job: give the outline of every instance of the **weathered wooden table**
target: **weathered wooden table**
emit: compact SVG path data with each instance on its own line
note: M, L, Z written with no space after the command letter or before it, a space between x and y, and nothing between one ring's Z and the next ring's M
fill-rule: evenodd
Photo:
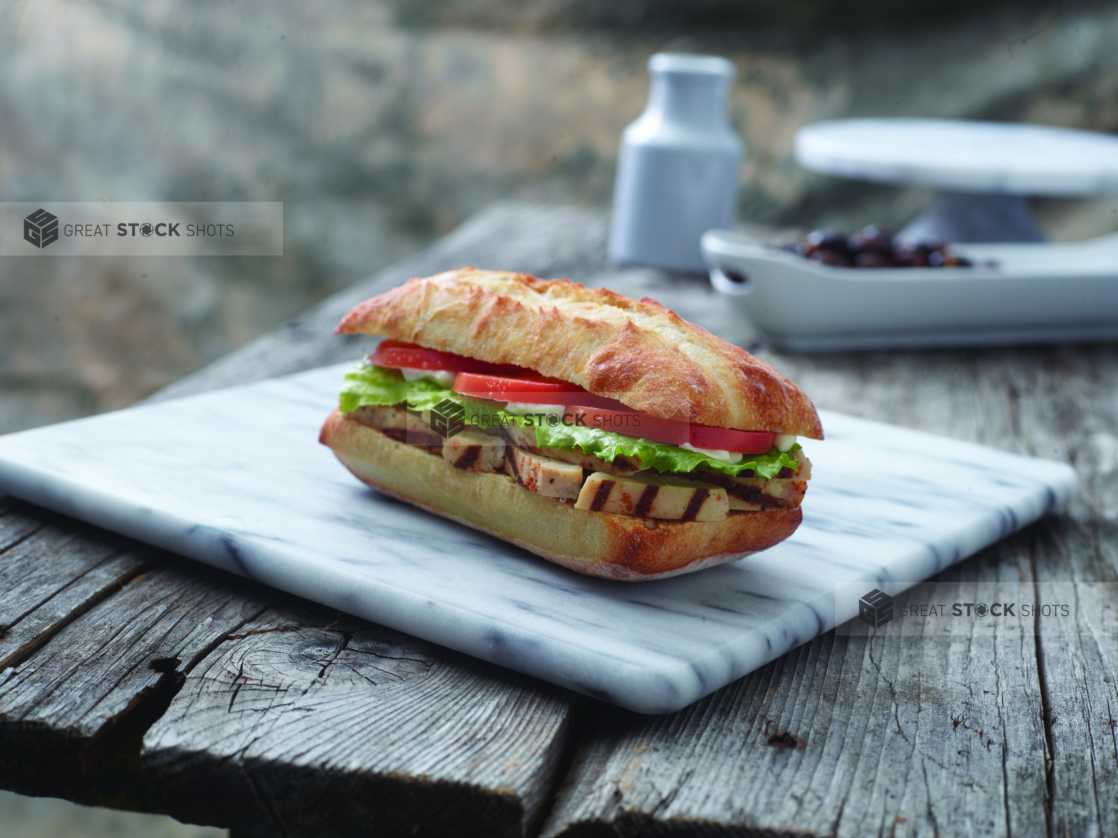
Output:
M1118 352L1114 345L770 358L821 406L1069 462L1079 471L1083 485L1067 516L1044 521L949 570L935 580L962 600L979 582L1032 591L1038 604L1057 589L1071 602L1068 617L1006 619L993 633L942 631L942 621L895 621L871 638L830 632L682 712L657 718L633 714L231 576L9 498L0 499L0 785L23 793L160 812L248 836L341 836L929 835L1118 836ZM522 270L655 297L731 340L750 341L701 278L607 268L602 215L566 209L499 204L413 259L387 269L159 395L166 398L360 357L362 340L335 338L332 326L353 303L409 278L467 264Z

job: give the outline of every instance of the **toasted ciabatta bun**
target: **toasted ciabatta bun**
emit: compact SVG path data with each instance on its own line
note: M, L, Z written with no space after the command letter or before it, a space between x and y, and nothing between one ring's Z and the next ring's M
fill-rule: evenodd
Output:
M508 475L461 470L421 448L394 441L386 435L334 411L324 425L319 438L357 478L371 486L407 502L518 545L546 559L582 573L605 578L634 581L666 577L741 558L774 545L791 535L803 517L799 508L764 512L735 512L718 522L686 522L664 521L576 509L572 501L566 503L525 490Z
M783 375L745 351L686 321L651 299L636 300L602 289L590 289L568 280L545 281L525 274L462 269L423 279L418 278L356 306L338 325L338 334L368 333L495 363L513 364L580 385L593 394L617 399L629 407L663 418L731 429L778 432L822 440L821 422L811 401Z

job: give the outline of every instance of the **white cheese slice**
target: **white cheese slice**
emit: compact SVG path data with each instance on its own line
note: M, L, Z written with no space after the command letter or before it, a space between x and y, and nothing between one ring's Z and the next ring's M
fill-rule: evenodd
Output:
M428 370L404 368L399 369L405 379L410 382L422 379L428 379L447 387L452 387L456 376L454 372L442 370Z
M738 453L734 453L724 450L704 449L695 447L687 443L683 443L680 447L690 451L733 464L741 462L745 454Z
M562 405L512 402L508 402L503 409L507 412L520 415L527 414L549 414L554 413L558 415L562 415L564 409Z
M789 434L781 434L777 433L775 437L774 442L774 447L781 452L788 452L797 441L797 436Z

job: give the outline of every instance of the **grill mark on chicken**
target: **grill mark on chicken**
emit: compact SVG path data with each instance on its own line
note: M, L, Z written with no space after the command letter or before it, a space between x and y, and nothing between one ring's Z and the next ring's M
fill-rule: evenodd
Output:
M797 471L787 466L783 466L774 479L787 479L796 475ZM743 478L757 478L758 476L755 470L751 469L745 469L737 473L736 477Z
M461 455L453 464L454 467L461 469L470 469L478 460L480 453L480 447L471 445L465 448Z
M403 444L426 449L441 448L443 439L434 434L424 434L416 431L403 428L382 428L377 430L394 441Z
M401 428L385 428L380 431L394 441L400 443L407 444L408 430Z
M731 496L751 504L761 507L762 512L772 508L782 508L788 505L783 501L768 494L758 488L737 485L733 487L723 486Z
M729 496L736 499L761 508L759 511L766 511L772 509L790 509L799 505L799 497L787 498L779 497L769 493L760 487L745 485L728 476L709 472L692 472L686 475L688 478L715 485L725 489Z
M582 486L576 501L576 509L648 519L658 519L691 522L711 522L724 520L729 512L729 497L720 487L705 487L691 481L666 475L647 475L639 477L611 478L606 472L595 472Z
M527 489L527 487L522 479L516 463L516 459L511 446L506 445L504 453L506 461L507 461L517 483L522 487Z
M590 507L591 511L600 511L606 503L616 482L611 480L606 480L601 482L596 492Z
M625 471L638 470L642 467L639 460L633 460L625 455L618 455L610 462L614 467Z
M431 449L441 449L443 442L442 438L427 429L418 426L421 421L418 417L395 407L377 406L362 406L347 414L348 418L379 432L398 443L412 446L434 453Z
M638 458L621 455L608 462L595 455L585 453L578 448L569 451L553 447L544 447L520 444L514 434L513 442L518 445L537 455L544 456L574 464L586 469L588 473L600 471L622 477L629 476L641 470L641 464Z
M685 521L689 521L694 520L702 506L710 495L710 490L704 488L695 490L680 520Z
M704 472L691 472L687 476L703 482L707 482L724 488L731 497L737 497L743 500L753 501L753 498L745 494L747 488L730 477L720 474ZM755 489L754 492L760 491Z
M643 490L634 510L634 516L643 518L647 516L658 493L660 487L655 485L649 485Z

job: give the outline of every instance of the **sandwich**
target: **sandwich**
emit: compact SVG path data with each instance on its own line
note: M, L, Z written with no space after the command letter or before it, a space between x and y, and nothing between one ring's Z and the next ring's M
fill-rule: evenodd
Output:
M637 300L572 282L468 268L413 280L356 306L340 323L336 333L382 336L374 352L345 376L337 409L327 418L319 438L358 480L408 503L495 536L580 573L617 580L648 580L694 571L769 548L790 536L799 524L811 466L797 439L823 439L820 419L809 398L775 369L650 299Z

